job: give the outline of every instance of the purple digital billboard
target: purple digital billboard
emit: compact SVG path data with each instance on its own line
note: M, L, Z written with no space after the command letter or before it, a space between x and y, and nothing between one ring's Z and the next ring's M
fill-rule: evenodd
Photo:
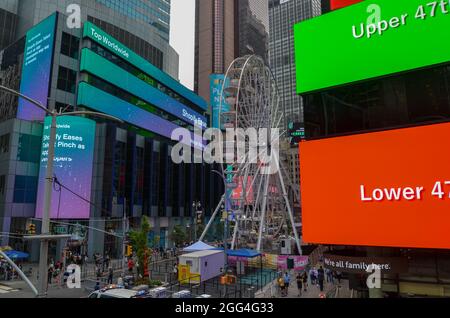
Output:
M52 198L50 215L52 219L63 219L67 220L80 219L89 219L90 215L90 202L95 140L96 123L91 120L78 117L63 116L57 118L57 133L55 146L54 171L54 176L57 180L54 184L52 191ZM51 117L45 119L39 176L38 190L36 208L36 218L42 218L44 205L45 179L48 160L49 136L51 122Z
M27 32L20 88L20 92L24 95L33 99L39 102L45 107L47 107L52 68L55 39L55 31L57 19L57 12L47 18ZM17 118L32 121L40 121L44 120L45 112L29 102L23 99L19 99Z

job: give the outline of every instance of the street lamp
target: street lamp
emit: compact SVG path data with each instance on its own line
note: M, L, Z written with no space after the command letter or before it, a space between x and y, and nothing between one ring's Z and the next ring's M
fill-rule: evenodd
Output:
M199 201L194 201L192 205L193 209L193 212L195 212L195 219L193 223L194 229L195 241L197 241L197 224L199 224L200 220L201 217L203 213L201 209L202 207L201 202Z
M47 268L48 248L48 241L53 238L50 234L50 210L53 182L53 166L54 160L57 125L57 117L64 116L72 116L89 115L103 118L123 123L123 121L113 116L101 113L86 111L77 111L65 113L59 112L52 107L48 109L39 102L14 90L4 86L0 85L0 90L1 90L24 99L44 111L49 116L52 118L48 153L48 162L46 172L43 216L42 220L41 233L42 237L35 237L41 240L39 268L39 278L38 291L40 297L45 297L46 293L48 276Z
M222 211L224 211L224 231L223 235L224 249L224 255L225 259L224 268L224 275L227 275L228 271L228 258L227 254L228 250L228 227L229 211L228 211L230 204L229 205L230 199L227 187L227 182L223 171L221 174L220 172L216 170L212 170L212 173L219 175L222 179L224 183L224 187L225 191L223 202L225 202L220 206L222 207ZM226 294L226 282L224 285L224 297Z

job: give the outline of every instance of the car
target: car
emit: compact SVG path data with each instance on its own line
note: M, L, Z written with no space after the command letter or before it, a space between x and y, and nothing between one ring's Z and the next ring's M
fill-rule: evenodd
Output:
M112 286L114 287L108 287L94 292L89 295L88 298L93 298L91 299L100 298L106 299L117 298L127 299L136 298L142 298L147 294L143 291L131 290L116 287Z

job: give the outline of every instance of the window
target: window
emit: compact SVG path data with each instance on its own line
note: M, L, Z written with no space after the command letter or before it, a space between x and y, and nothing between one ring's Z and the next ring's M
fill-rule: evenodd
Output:
M3 176L0 176L0 195L3 195L5 193L6 179L5 175L1 175Z
M36 136L27 134L19 134L19 141L17 157L18 161L35 163L39 163L40 159L40 155L41 147L42 140L40 136Z
M144 176L145 178L144 171L145 164L144 155L144 148L138 147L137 146L136 153L137 161L135 185L135 189L134 204L137 205L143 205L144 187Z
M77 78L76 76L76 72L67 68L60 66L59 68L58 79L57 88L64 91L74 94L75 92L76 82Z
M16 175L15 179L14 196L13 203L35 203L37 194L37 183L38 177L22 176Z
M114 169L113 192L113 196L117 198L119 203L123 202L125 195L126 178L127 156L127 144L123 142L116 141L115 152Z
M9 152L9 146L10 134L5 134L0 137L0 154L4 154Z
M80 41L78 37L71 35L67 33L63 32L62 35L61 54L65 55L74 59L78 59L79 57L79 43Z

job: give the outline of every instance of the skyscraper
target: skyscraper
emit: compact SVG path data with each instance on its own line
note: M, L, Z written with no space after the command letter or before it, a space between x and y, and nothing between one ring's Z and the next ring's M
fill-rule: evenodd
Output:
M321 0L270 0L269 5L270 30L269 43L269 56L271 68L276 80L279 92L281 98L282 108L285 112L285 120L284 124L286 128L296 127L300 127L303 122L303 102L301 97L296 94L296 77L294 53L294 25L299 22L321 14ZM300 215L301 207L299 185L300 181L298 148L289 145L285 145L282 154L281 160L283 160L288 168L288 178L291 185L288 189L295 215Z
M303 103L301 97L296 94L296 79L294 53L294 25L299 22L319 15L321 14L321 0L270 0L269 5L270 28L269 47L270 64L273 72L276 79L285 112L286 122L303 122Z
M206 100L210 101L210 74L224 74L231 63L235 58L248 54L255 54L267 59L268 39L268 0L196 0L196 36L195 59L195 91Z

